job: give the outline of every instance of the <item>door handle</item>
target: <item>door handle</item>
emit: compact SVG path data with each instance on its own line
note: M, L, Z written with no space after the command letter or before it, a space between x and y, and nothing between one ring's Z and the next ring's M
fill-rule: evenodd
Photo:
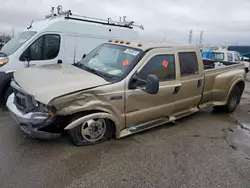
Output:
M199 79L197 85L198 89L200 86L201 88L202 82L201 78L200 81Z
M176 86L174 90L173 95L178 93L181 87L180 85L178 86Z

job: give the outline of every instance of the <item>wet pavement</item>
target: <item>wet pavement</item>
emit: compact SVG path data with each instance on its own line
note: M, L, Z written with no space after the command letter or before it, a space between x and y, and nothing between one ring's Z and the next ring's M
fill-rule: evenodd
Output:
M76 147L71 144L66 136L54 141L44 141L31 139L24 136L17 125L10 117L6 111L0 113L0 188L16 187L21 188L42 188L46 187L53 188L62 188L125 187L160 187L196 188L211 187L250 188L250 131L249 127L250 123L250 82L247 82L247 88L242 98L242 102L235 113L231 115L213 113L209 109L190 116L178 121L174 124L169 124L118 140L111 140L101 144L87 147Z

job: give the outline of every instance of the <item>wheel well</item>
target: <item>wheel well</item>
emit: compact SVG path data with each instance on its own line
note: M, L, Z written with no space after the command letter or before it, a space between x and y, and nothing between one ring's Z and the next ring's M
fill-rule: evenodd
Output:
M241 96L242 95L245 88L245 84L244 81L239 81L241 82L238 82L235 86L239 88L241 92Z
M86 111L78 112L74 114L71 115L76 117L80 116L79 117L85 116L90 114L99 113L107 113L107 112L100 110L90 110ZM106 119L109 121L109 125L111 126L112 133L114 137L116 133L116 127L115 122L110 119Z

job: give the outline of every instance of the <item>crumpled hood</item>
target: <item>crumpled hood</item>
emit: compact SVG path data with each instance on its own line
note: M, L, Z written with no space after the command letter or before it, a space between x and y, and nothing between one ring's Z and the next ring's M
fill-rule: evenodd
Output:
M21 70L14 73L14 78L20 87L28 93L34 96L37 101L47 104L53 99L57 97L77 91L95 87L103 85L110 83L98 76L94 74L78 68L72 65L66 64L55 64L53 65L46 65L26 68Z

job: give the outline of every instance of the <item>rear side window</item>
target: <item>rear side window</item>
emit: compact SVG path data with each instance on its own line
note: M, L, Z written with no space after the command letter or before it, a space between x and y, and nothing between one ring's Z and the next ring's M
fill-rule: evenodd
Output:
M232 53L228 53L228 61L233 61L233 57Z
M152 74L156 75L159 79L161 81L174 80L175 78L175 62L174 55L167 54L165 55L157 55L151 58L138 74L139 78L146 80L148 75L151 74Z
M179 57L180 67L181 76L187 76L191 75L198 74L198 64L197 57L195 52L180 52L178 53Z

